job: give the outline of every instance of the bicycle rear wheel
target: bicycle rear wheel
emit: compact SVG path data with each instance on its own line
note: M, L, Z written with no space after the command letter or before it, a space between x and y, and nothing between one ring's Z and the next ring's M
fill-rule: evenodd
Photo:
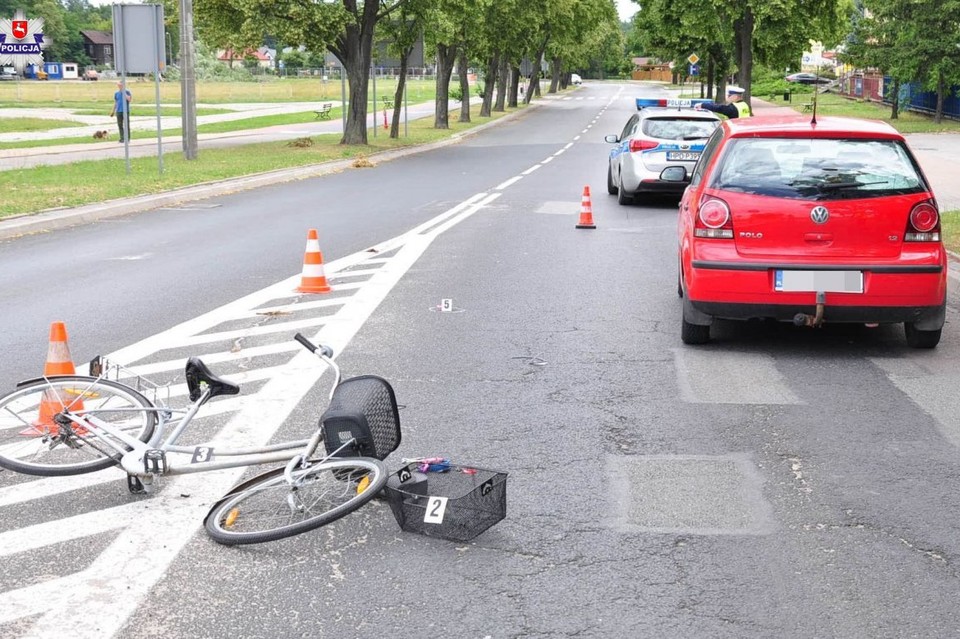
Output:
M140 441L147 442L154 432L157 416L150 401L133 389L113 381L83 376L58 376L25 385L0 399L0 467L24 474L44 476L60 476L87 473L106 468L117 463L121 455L109 441L127 451L130 447L106 433L93 431L71 422L59 423L56 417L70 415L98 420L111 426Z
M292 473L293 483L288 483L283 467L266 472L240 485L213 506L205 519L205 527L209 535L219 543L227 545L249 544L273 541L309 531L334 521L352 512L375 497L383 489L389 473L384 463L375 458L355 457L318 462Z

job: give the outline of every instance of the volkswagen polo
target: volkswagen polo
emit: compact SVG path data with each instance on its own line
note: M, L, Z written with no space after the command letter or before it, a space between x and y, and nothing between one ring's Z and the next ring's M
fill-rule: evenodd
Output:
M786 116L727 120L712 135L689 177L673 169L663 178L689 184L680 203L678 292L682 298L681 339L689 345L708 342L713 319L771 318L811 327L834 322L876 324L903 323L908 346L933 349L939 342L945 317L947 258L941 239L939 209L932 190L902 135L885 123L837 117L809 118Z

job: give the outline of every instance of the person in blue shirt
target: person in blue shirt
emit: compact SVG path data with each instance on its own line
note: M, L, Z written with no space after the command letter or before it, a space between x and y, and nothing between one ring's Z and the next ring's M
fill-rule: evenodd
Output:
M718 113L729 118L750 117L752 114L748 105L742 101L743 94L745 90L741 88L731 86L727 88L728 98L726 103L720 104L713 102L701 103L695 104L695 109L700 110L706 110Z
M118 88L114 95L114 106L111 112L111 117L116 115L120 138L119 142L123 143L125 140L125 123L130 122L127 118L129 109L129 105L132 97L130 90L126 90L125 100L123 97L124 90L122 80L116 84Z

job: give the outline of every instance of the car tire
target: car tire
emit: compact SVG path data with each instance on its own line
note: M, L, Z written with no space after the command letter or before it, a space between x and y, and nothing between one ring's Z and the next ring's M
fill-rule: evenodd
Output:
M621 180L617 190L617 198L618 204L623 206L631 204L633 200L631 196L626 193Z
M937 346L941 338L942 329L930 330L923 330L917 329L913 323L905 321L904 326L906 341L911 348L926 349L932 349Z
M618 189L613 180L612 172L612 168L608 165L607 186L607 190L609 195L614 195L618 193Z
M709 342L710 336L710 325L698 325L687 322L685 318L682 318L681 329L681 339L684 344L691 345L701 345Z

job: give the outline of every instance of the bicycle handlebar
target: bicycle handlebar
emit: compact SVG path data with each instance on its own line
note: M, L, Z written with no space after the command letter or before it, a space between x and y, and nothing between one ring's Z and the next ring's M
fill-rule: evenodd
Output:
M319 350L321 355L331 359L334 354L332 349L328 346L322 345L318 346L314 344L300 333L294 335L294 339L311 352L316 354Z

